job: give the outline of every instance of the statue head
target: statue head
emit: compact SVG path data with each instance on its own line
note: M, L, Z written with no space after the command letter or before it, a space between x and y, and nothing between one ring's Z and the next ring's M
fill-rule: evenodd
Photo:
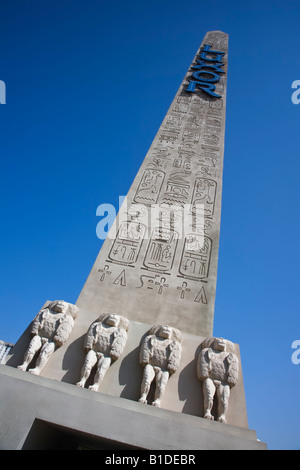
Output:
M230 341L223 338L211 337L210 338L206 338L201 344L201 349L210 348L217 351L225 351L229 353L233 353L234 351L234 344Z
M70 314L73 318L74 320L76 317L78 312L78 308L77 306L64 301L65 300L58 300L50 302L47 306L47 307L51 312L60 313L66 314L66 313Z
M123 316L119 315L115 313L103 313L97 320L97 322L105 324L112 327L121 328L125 330L126 331L128 331L129 327L129 322L127 318Z
M181 332L177 329L168 325L153 325L149 331L149 335L154 335L158 337L172 340L176 341L181 342L182 337Z

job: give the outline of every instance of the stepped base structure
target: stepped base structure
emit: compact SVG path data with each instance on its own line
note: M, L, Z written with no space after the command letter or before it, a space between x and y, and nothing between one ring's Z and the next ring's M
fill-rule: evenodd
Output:
M212 450L216 449L253 450L265 449L265 445L257 440L255 432L246 428L220 423L189 415L142 405L137 402L101 393L92 393L69 384L29 374L23 375L19 370L0 365L1 397L9 395L9 407L0 413L6 424L6 432L0 435L2 449L43 450L55 449L75 450L81 447L110 450L150 449L155 450Z
M235 449L263 450L267 448L248 427L246 404L239 345L227 339L214 337L213 328L220 227L225 123L228 35L218 30L207 33L136 176L75 305L62 300L47 300L5 359L5 365L0 365L0 449L53 449L152 450L185 451Z

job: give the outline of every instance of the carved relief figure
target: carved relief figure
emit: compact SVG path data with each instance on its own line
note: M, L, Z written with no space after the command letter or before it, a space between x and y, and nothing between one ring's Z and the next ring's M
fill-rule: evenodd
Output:
M234 345L229 341L222 338L216 338L212 337L203 341L201 345L202 349L198 357L197 366L197 377L202 382L202 386L204 398L204 418L212 420L215 418L211 415L215 394L217 397L218 404L217 419L218 421L226 423L226 414L228 410L230 393L231 388L237 383L239 374L239 361L237 356L234 352Z
M171 129L165 129L161 131L159 138L160 142L165 142L170 144L174 144L178 139L180 134L180 129L176 129L175 128Z
M163 193L161 206L164 207L172 206L174 209L177 205L180 209L180 207L184 207L184 205L187 201L189 197L190 183L186 177L186 174L183 172L178 172L176 173L171 173L168 179L165 192Z
M138 188L136 193L134 197L134 202L146 205L150 205L156 203L164 179L165 173L160 170L148 169L144 171L144 172Z
M183 136L182 141L186 147L192 147L198 144L199 142L200 137L200 133L193 130L188 129L183 132Z
M182 117L180 114L172 113L168 115L166 119L166 127L173 128L177 128L181 127L182 123Z
M140 275L140 280L141 284L135 288L145 288L157 293L158 294L162 294L164 288L168 288L170 284L166 283L166 278L158 275L152 276L144 275Z
M214 213L215 198L216 196L217 183L213 180L205 178L196 178L194 187L194 191L192 199L192 208L194 212L198 211L199 214L203 214L205 216L212 216Z
M68 338L74 325L74 320L77 316L78 308L74 305L61 300L50 302L47 307L40 310L33 322L31 333L33 336L26 351L23 364L18 366L19 369L25 371L38 352L40 353L37 358L35 367L28 371L38 376L46 364L49 358L55 350L63 344Z
M204 279L208 277L210 260L212 245L212 240L208 237L196 234L190 234L185 238L185 242L181 260L179 268L180 273L186 278L196 280L200 280Z
M112 262L124 265L130 265L134 264L137 260L139 253L143 240L146 228L142 223L136 222L131 221L129 222L123 222L121 225L116 238L109 253L109 257Z
M181 335L180 331L167 325L154 325L149 331L148 335L144 341L140 351L140 365L144 367L143 378L141 388L141 395L139 402L146 404L148 394L150 390L150 386L154 379L156 383L154 399L152 405L159 407L169 378L177 369L180 362L182 349L181 344Z
M201 122L200 118L196 115L190 115L187 120L186 125L185 127L192 130L198 130L200 127Z
M147 250L144 262L144 265L150 270L152 270L164 272L171 269L172 267L174 257L178 239L178 235L176 231L159 228L154 228Z
M121 355L126 344L129 322L127 318L113 313L111 314L103 313L96 321L91 324L86 336L84 346L86 353L85 361L81 371L81 376L80 380L76 385L84 388L85 384L91 373L93 366L97 367L93 384L88 388L94 391L98 391L100 385L104 377L112 362L117 360Z

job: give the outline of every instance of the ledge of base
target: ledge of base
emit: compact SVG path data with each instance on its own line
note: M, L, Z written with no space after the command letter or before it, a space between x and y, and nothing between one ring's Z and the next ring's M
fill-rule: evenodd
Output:
M159 450L266 450L266 444L257 440L255 431L212 421L190 415L157 408L119 397L114 397L101 393L79 388L74 385L33 375L5 365L0 365L0 413L2 417L0 425L0 449L22 449L33 424L37 420L69 429L87 436L92 436L94 440L106 440L121 445L126 445L136 449Z

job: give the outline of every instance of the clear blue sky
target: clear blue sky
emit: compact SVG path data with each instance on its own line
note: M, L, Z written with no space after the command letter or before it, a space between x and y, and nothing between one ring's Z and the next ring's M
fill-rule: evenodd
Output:
M1 241L0 245L1 299L0 339L15 342L47 299L64 299L75 303L102 244L96 236L96 207L103 202L117 204L119 195L125 195L207 30L221 30L228 33L230 39L222 222L214 334L240 343L249 425L271 449L300 449L300 443L300 366L292 363L292 342L300 338L299 303L299 179L300 167L299 136L300 106L291 102L291 83L300 78L300 5L299 0L204 1L162 0L141 1L101 0L11 0L1 2L0 29L0 77L7 85L7 104L0 106L1 134Z

